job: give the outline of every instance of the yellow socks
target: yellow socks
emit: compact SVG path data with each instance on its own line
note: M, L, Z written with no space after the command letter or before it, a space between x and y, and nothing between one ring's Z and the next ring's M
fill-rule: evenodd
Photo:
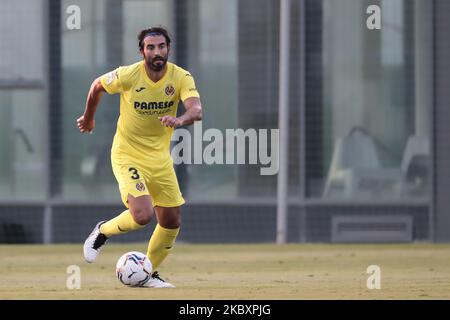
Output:
M148 247L147 255L152 263L154 271L162 263L172 249L180 229L181 228L169 229L162 227L158 224L157 224L149 242ZM126 232L146 227L135 222L129 210L127 210L114 218L106 222L100 226L100 232L109 238L114 235L126 233Z
M171 229L164 228L157 224L151 238L149 242L148 248L147 255L152 263L153 269L154 271L160 265L167 256L172 249L180 229L181 228Z
M136 223L133 218L129 210L127 210L122 213L114 218L106 222L100 226L100 232L104 234L108 238L113 235L121 234L125 233L129 231L136 230L145 227L145 225L141 225Z

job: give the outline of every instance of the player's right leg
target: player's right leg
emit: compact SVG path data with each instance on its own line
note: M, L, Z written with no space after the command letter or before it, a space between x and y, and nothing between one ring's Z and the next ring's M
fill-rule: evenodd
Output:
M150 222L154 214L151 205L151 199L149 195L143 195L135 198L129 193L127 203L130 208L116 217L108 221L100 221L95 227L84 243L84 256L86 261L90 263L94 261L103 247L111 236L125 233L143 228Z
M103 247L111 236L125 233L145 227L145 224L143 218L135 219L132 214L132 209L130 208L114 218L108 221L102 221L97 224L85 241L83 249L84 253L84 257L87 262L92 263L97 257Z
M93 230L90 234L85 241L83 249L84 257L86 261L90 263L94 261L101 249L106 243L108 239L108 237L100 232L100 226L106 222L102 221L95 226Z
M129 208L116 217L108 221L101 221L95 227L84 243L84 256L86 261L90 263L94 261L103 247L111 236L124 233L142 228L151 220L153 213L152 203L149 192L146 186L144 176L135 166L131 167L123 165L118 165L113 162L113 171L118 182L122 200L126 207Z

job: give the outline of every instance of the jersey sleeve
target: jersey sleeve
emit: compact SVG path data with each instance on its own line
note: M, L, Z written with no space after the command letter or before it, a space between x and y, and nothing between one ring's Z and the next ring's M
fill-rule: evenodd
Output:
M122 67L118 68L103 75L102 75L100 79L101 83L106 91L110 94L122 93L124 90L121 77L122 77Z
M182 101L186 100L187 98L194 97L200 97L200 96L196 88L195 82L191 74L190 73L186 73L184 77L182 79L181 84L180 97Z

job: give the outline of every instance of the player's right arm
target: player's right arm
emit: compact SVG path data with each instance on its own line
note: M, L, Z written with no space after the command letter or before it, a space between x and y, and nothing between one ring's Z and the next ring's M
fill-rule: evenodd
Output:
M101 98L104 91L110 94L122 93L124 89L122 79L124 67L120 67L99 77L93 82L90 88L87 98L85 110L84 114L79 118L77 120L77 126L81 132L92 132L95 126L94 117L96 110Z
M93 81L88 94L86 102L85 110L82 116L77 119L77 125L79 129L82 133L86 132L91 133L95 126L94 116L102 95L106 91L101 82L101 78L100 77Z

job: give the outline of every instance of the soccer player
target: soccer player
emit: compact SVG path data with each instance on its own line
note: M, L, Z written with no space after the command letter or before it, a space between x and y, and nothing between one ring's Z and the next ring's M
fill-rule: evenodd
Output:
M91 133L95 126L94 115L103 93L120 94L120 113L111 151L111 161L114 174L118 182L122 200L127 209L111 220L99 222L84 243L84 256L87 262L93 262L107 241L112 236L139 229L148 224L156 213L157 225L149 241L147 254L155 270L160 266L173 247L180 228L180 208L185 202L180 191L170 152L171 136L175 128L188 125L202 118L201 102L192 75L187 71L168 61L171 45L171 40L166 30L157 26L142 30L138 35L139 47L143 60L128 66L122 66L94 80L88 93L84 114L77 119L77 125L81 133ZM174 286L160 278L157 271L154 271L148 282L142 286L160 288ZM178 104L182 100L186 110L180 117L176 117Z

